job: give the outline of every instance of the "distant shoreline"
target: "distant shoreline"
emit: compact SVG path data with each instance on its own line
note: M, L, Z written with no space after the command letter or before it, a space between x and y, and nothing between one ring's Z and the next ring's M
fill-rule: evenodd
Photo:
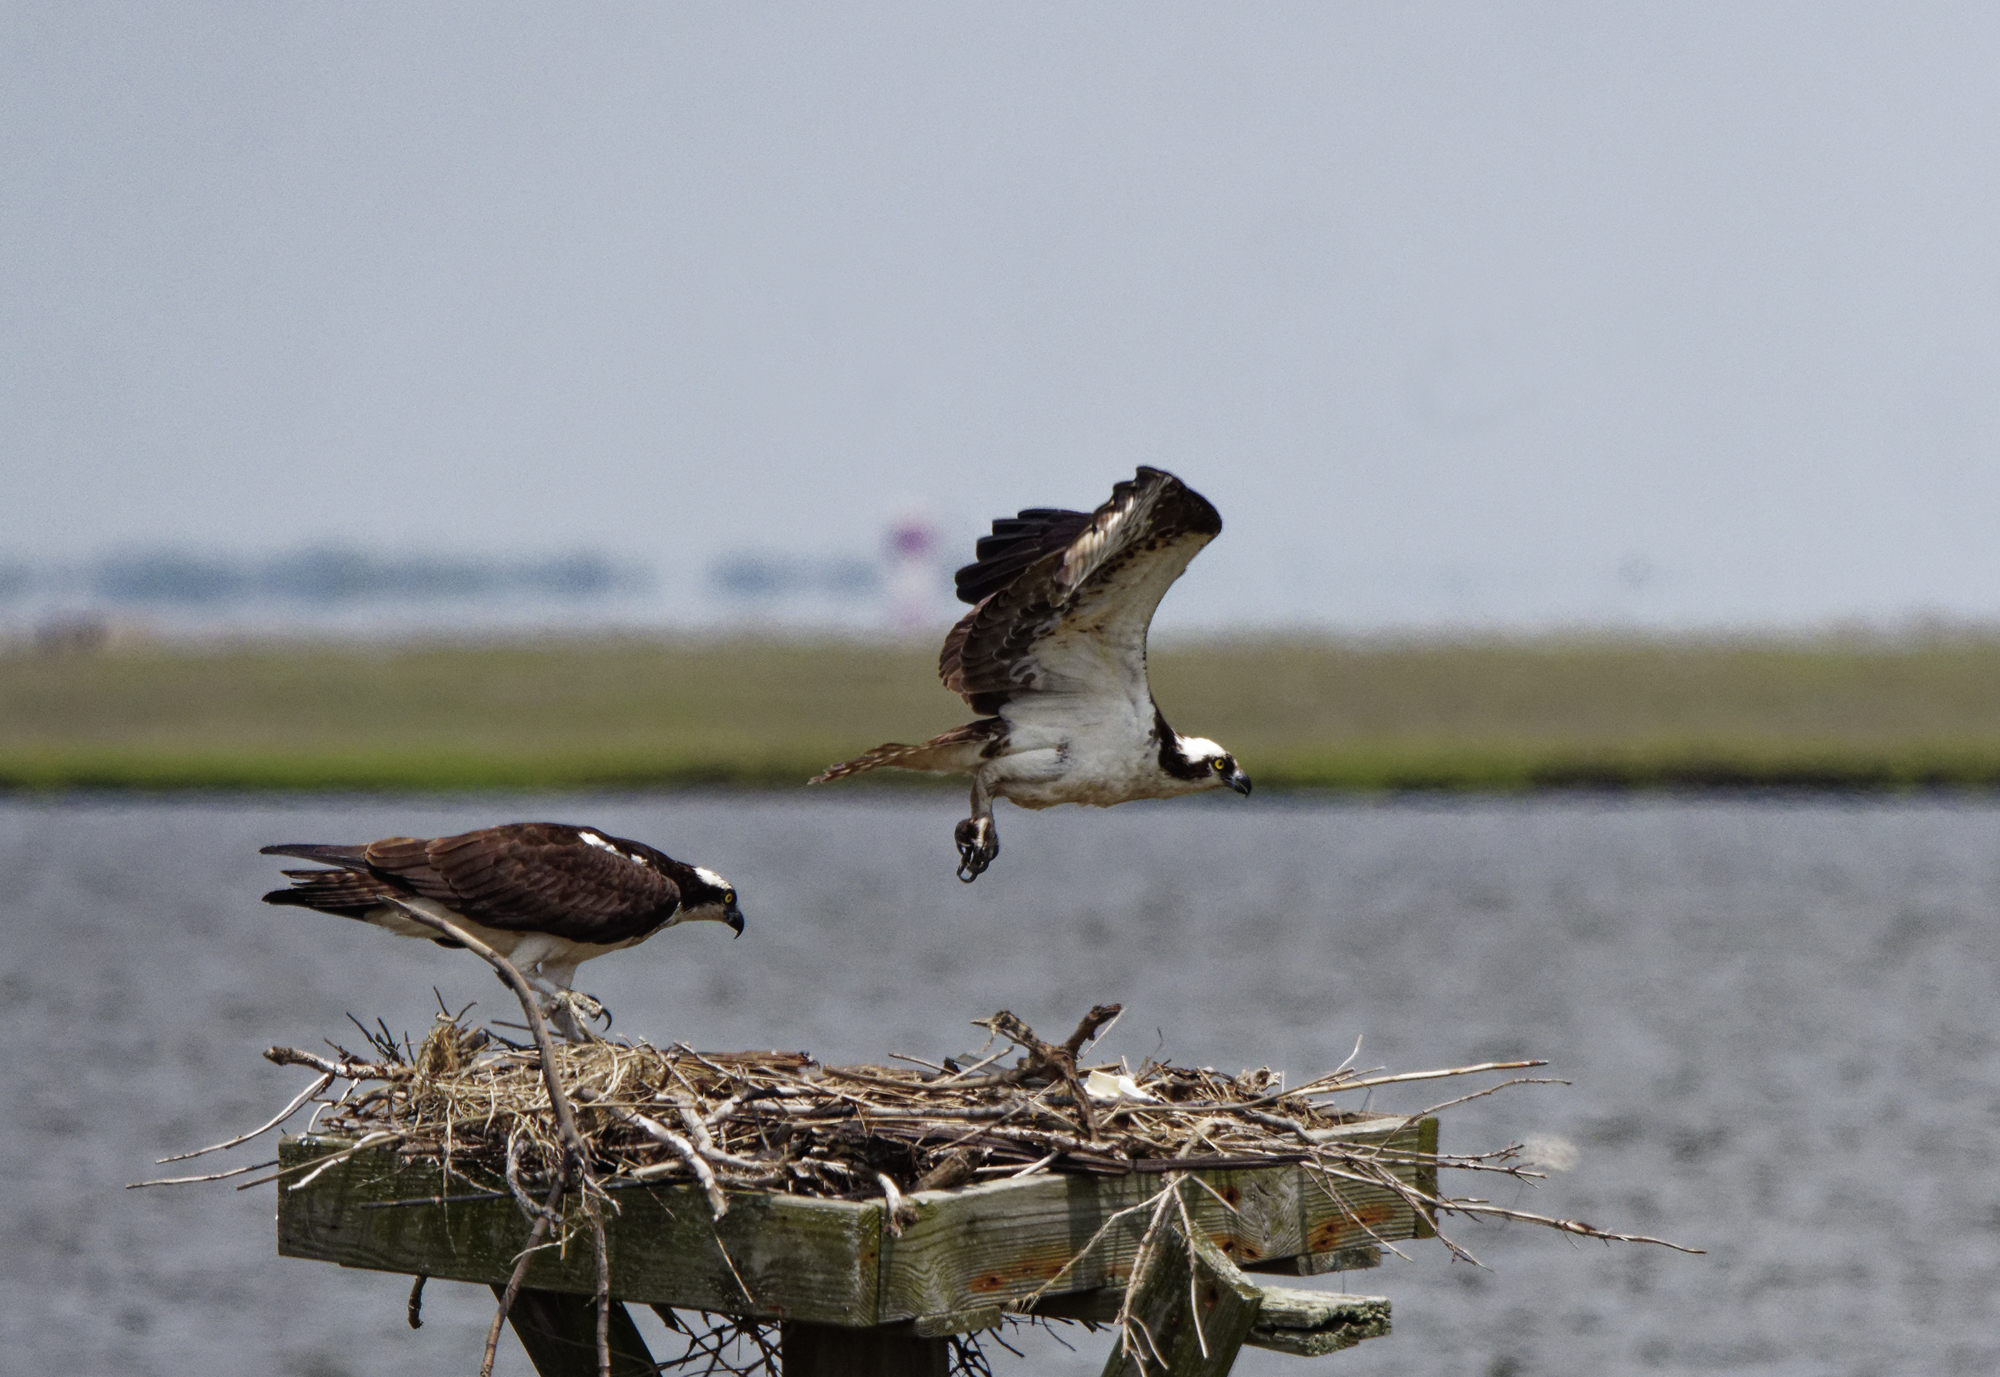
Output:
M972 717L936 684L931 649L860 641L618 637L470 643L238 642L204 648L158 643L0 654L0 791L410 791L796 787L825 764L886 740L914 740ZM1643 637L1343 641L1265 637L1164 643L1153 651L1155 694L1175 727L1224 741L1248 766L1260 790L1523 792L1556 789L1763 789L1869 791L2000 786L2000 632L1929 636ZM895 783L829 786L829 797Z

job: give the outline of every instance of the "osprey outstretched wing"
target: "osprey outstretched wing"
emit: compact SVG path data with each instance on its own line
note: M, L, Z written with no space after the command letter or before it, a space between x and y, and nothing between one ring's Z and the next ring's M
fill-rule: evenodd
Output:
M997 521L976 547L977 561L957 572L957 595L974 607L948 634L939 662L942 682L987 717L917 745L889 743L826 770L813 784L883 767L972 774L972 813L956 830L962 880L975 880L999 853L991 800L1004 797L1032 809L1070 801L1098 805L1226 787L1248 794L1251 782L1217 743L1174 733L1153 701L1146 673L1147 631L1160 600L1199 550L1222 530L1216 509L1172 474L1144 467L1092 513L1037 507Z
M1111 499L1090 514L1054 509L1031 509L993 523L992 534L977 542L977 560L954 576L958 597L975 607L949 632L940 657L940 675L946 687L962 695L975 712L993 713L1026 692L1110 695L1151 706L1145 666L1148 629L1160 600L1198 552L1223 529L1220 515L1210 503L1168 472L1141 467L1133 480L1115 484Z

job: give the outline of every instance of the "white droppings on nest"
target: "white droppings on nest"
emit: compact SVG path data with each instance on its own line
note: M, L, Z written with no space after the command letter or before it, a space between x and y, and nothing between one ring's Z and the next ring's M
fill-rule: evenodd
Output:
M1160 1103L1159 1097L1140 1088L1131 1075L1114 1073L1106 1070L1093 1070L1083 1082L1086 1095L1094 1102L1107 1103L1127 1102Z

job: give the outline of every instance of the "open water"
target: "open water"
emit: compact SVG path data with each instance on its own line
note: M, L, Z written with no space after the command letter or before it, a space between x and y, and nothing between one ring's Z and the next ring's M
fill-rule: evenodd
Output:
M830 798L685 794L521 799L0 803L0 1224L0 1351L19 1372L371 1375L471 1370L491 1302L484 1289L432 1282L422 1331L404 1326L405 1280L275 1257L270 1186L121 1191L162 1156L255 1124L308 1078L261 1061L263 1046L341 1036L346 1011L421 1031L440 991L499 1013L505 997L469 957L256 900L277 876L260 843L436 833L532 816L596 823L722 870L738 882L750 926L740 942L716 925L678 931L584 969L625 1033L711 1046L803 1048L842 1061L976 1046L968 1020L1007 1006L1049 1032L1105 999L1128 1007L1106 1050L1232 1068L1269 1064L1302 1078L1337 1064L1363 1035L1365 1063L1407 1069L1534 1054L1573 1086L1520 1088L1447 1113L1446 1145L1461 1149L1542 1135L1574 1148L1574 1164L1520 1203L1708 1248L1706 1257L1572 1242L1537 1229L1460 1223L1456 1232L1489 1268L1451 1264L1436 1243L1330 1283L1394 1298L1396 1334L1323 1361L1349 1374L1990 1373L2000 1369L2000 806L1988 798L1879 801L1551 798L1442 804L1201 801L1001 816L1005 854L975 887L951 879L954 797ZM1001 1373L1096 1373L1109 1339L1076 1331L1077 1354L1035 1335ZM1300 1371L1303 1360L1246 1351L1245 1377ZM1425 1086L1377 1103L1421 1108Z

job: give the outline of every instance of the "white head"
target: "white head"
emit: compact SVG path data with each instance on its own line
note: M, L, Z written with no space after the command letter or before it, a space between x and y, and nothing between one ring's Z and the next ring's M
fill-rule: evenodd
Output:
M691 877L682 884L681 906L672 921L676 923L695 921L715 921L727 923L738 936L742 933L744 921L737 905L736 888L720 874L701 866L689 867Z
M1185 793L1224 787L1247 796L1252 788L1250 779L1241 769L1233 755L1216 742L1205 738L1180 736L1175 732L1161 745L1160 766L1165 773L1185 786Z

